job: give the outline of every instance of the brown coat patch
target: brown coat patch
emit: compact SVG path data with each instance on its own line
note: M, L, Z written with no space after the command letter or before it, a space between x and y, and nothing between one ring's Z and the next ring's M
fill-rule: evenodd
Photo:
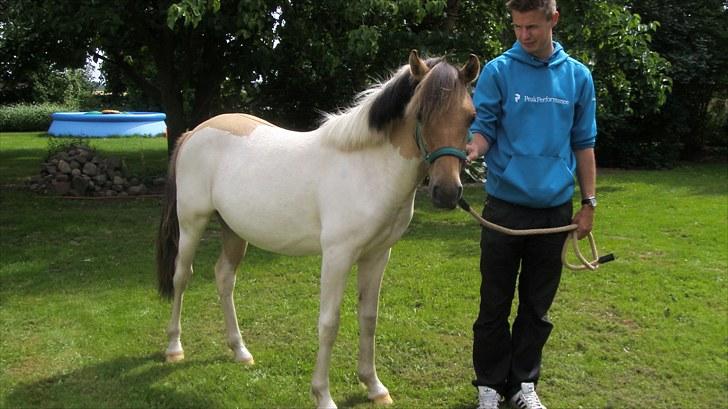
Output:
M236 114L222 114L214 117L198 125L193 131L193 133L204 128L213 128L229 132L234 135L239 136L245 136L249 135L259 126L267 126L274 127L276 126L264 120L254 116L246 114Z
M416 144L414 132L412 128L414 127L413 121L404 121L393 128L390 138L390 142L394 147L398 149L400 156L406 159L415 159L421 157L422 154Z

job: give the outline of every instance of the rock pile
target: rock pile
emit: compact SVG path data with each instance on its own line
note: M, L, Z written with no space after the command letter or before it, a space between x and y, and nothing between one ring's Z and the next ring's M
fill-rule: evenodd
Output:
M40 174L31 178L28 184L31 190L39 193L69 196L118 196L141 195L149 192L148 188L140 179L130 176L125 162L117 157L103 158L94 149L82 144L73 144L50 156L41 166ZM155 179L154 185L163 184L163 179Z

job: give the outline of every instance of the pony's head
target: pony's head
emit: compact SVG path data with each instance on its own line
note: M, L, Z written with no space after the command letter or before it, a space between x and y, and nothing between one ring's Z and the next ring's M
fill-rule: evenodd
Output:
M412 80L417 84L411 99L405 110L405 118L415 118L415 139L424 159L429 165L429 192L434 205L443 208L454 208L462 195L462 185L459 176L465 161L465 146L468 140L470 126L475 116L475 110L467 85L476 79L480 69L480 64L476 55L470 55L469 61L462 68L457 68L441 59L423 61L415 49L409 55L409 69Z
M394 76L384 83L379 83L361 94L357 104L343 112L327 115L323 125L325 140L340 149L355 150L383 143L395 134L400 135L406 134L407 158L419 156L426 166L430 179L430 194L435 206L445 208L454 208L463 193L459 175L465 159L465 146L467 142L469 127L476 113L467 87L478 75L480 68L479 60L475 55L471 55L468 62L461 68L454 67L441 58L421 59L415 49L410 54L408 64L400 68ZM410 156L410 150L415 152Z

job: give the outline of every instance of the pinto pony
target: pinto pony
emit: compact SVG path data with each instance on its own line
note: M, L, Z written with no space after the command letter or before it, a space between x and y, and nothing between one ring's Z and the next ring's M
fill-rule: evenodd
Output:
M399 240L412 219L416 188L428 174L430 196L435 206L453 209L463 192L460 177L469 125L476 114L467 87L478 75L480 64L475 55L459 70L442 59L423 60L412 50L408 62L388 80L363 92L353 106L345 111L327 116L319 128L310 132L296 132L280 128L260 119L246 114L224 114L205 121L180 139L171 159L165 204L158 235L157 258L160 295L172 300L172 316L167 331L169 342L166 352L167 362L185 358L179 335L183 293L192 274L193 256L210 217L216 213L222 227L222 251L215 265L216 283L224 314L228 343L236 360L249 365L255 361L241 338L233 298L237 267L245 255L248 243L269 251L287 255L323 254L320 276L319 346L312 382L312 393L319 408L336 408L329 389L329 369L333 344L337 335L346 278L354 263L358 264L358 319L360 327L358 377L368 390L368 398L379 404L392 403L388 389L378 379L374 361L375 337L381 280L393 245Z

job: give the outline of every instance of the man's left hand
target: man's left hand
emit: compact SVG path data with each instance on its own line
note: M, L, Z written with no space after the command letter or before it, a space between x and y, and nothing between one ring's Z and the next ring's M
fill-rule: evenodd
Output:
M577 237L579 240L583 238L588 235L591 231L593 227L593 221L595 209L589 206L583 206L575 215L572 221L572 223L577 225Z

